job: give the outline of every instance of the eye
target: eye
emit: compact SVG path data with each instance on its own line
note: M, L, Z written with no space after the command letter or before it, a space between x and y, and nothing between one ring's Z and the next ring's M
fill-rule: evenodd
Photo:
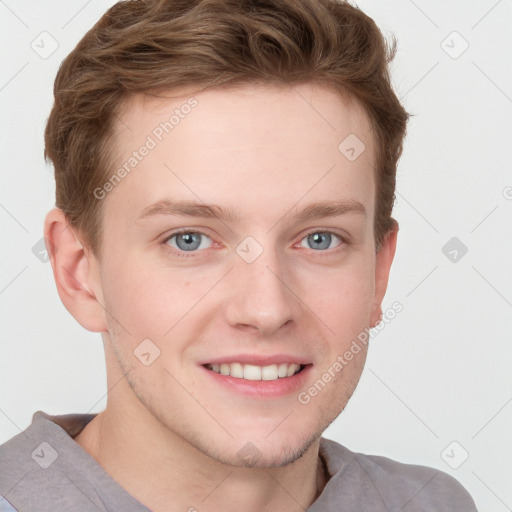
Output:
M322 250L337 247L343 244L344 240L340 236L328 231L318 231L309 234L301 240L300 246L302 247L311 248L315 250ZM342 243L340 243L333 247L330 246L336 237ZM309 245L303 245L304 242Z
M198 249L205 249L210 247L212 241L209 237L202 233L193 231L181 231L173 234L166 239L164 243L169 245L178 251L191 252L195 251ZM210 243L204 241L207 239Z

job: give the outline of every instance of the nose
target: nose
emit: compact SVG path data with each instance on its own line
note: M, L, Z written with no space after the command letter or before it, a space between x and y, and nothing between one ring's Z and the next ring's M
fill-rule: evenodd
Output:
M236 256L234 269L229 273L228 292L229 299L226 309L226 317L229 324L239 329L258 331L260 335L270 336L283 326L297 319L300 312L300 305L297 298L293 292L293 286L290 276L275 251L265 249L259 257L251 263L246 262L243 258Z

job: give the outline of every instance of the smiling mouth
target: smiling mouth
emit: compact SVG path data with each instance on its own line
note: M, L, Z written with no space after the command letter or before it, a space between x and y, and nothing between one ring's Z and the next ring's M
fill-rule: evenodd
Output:
M302 371L308 365L303 365L295 363L285 363L262 366L238 363L224 363L220 364L209 364L203 365L208 369L218 374L246 380L257 381L271 381L291 377Z

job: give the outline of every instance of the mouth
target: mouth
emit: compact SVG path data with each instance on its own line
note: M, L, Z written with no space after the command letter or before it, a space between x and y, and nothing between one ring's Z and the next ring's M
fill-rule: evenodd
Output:
M278 360L268 364L272 361L257 360L257 357L246 357L244 361L233 360L224 362L220 360L200 365L212 386L219 386L230 394L234 393L239 396L243 396L258 400L282 399L295 396L311 379L313 364L306 361L288 361L283 357L273 358Z
M273 364L264 366L245 364L237 362L231 363L209 364L203 365L209 370L217 374L229 377L251 381L275 381L279 379L284 379L292 377L302 371L307 365L292 362L288 363Z

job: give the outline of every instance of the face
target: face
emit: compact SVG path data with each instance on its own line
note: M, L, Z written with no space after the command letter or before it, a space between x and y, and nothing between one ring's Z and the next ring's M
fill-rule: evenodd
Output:
M96 193L104 203L104 228L101 259L95 262L100 284L99 297L108 313L105 340L115 357L107 358L108 372L118 366L129 382L125 392L142 404L143 410L172 433L215 459L234 465L272 466L289 463L304 453L344 408L359 379L367 353L364 347L339 369L336 364L361 332L370 325L376 300L376 257L373 230L375 184L373 172L374 146L369 122L359 105L344 101L339 95L310 83L290 89L256 85L164 98L132 97L125 105L117 129L117 168L130 169ZM366 148L358 157L341 143L353 133Z

